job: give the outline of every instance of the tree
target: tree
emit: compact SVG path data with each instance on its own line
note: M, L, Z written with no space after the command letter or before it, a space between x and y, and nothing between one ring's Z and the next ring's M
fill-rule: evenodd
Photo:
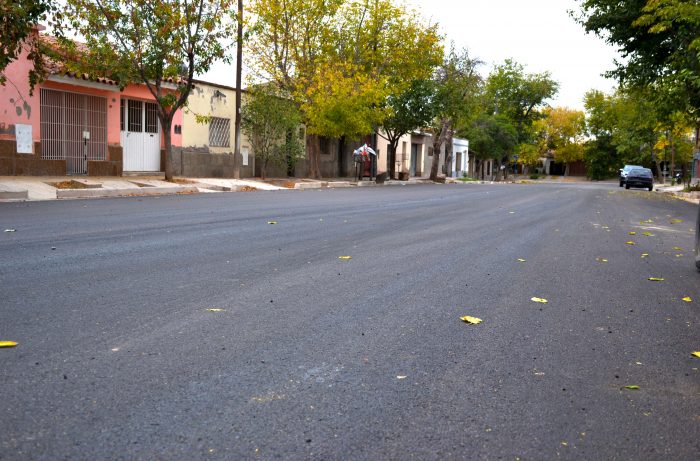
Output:
M402 94L414 80L428 77L441 51L435 25L425 25L404 7L395 5L391 0L287 0L254 0L251 9L255 17L253 37L249 54L254 56L256 78L272 82L292 96L302 111L308 134L309 176L320 177L319 158L319 137L352 137L373 132L392 111L386 104L388 96Z
M526 73L524 66L508 58L503 64L497 65L487 78L484 99L484 110L490 114L499 114L511 120L518 133L518 142L528 142L532 132L531 127L533 122L542 117L541 109L547 106L547 100L555 96L558 91L558 83L552 79L549 72L530 74Z
M623 58L609 74L629 86L642 87L652 85L660 85L666 89L673 88L672 93L680 93L684 97L675 99L676 105L675 110L690 113L695 118L696 134L700 131L700 60L697 55L700 50L700 4L693 0L635 0L624 2L613 0L584 0L581 5L580 14L577 19L589 32L593 32L613 45L618 46Z
M469 136L470 140L470 151L474 153L479 163L484 160L491 158L496 160L496 167L493 175L496 176L499 170L501 165L509 156L513 151L517 143L517 131L508 118L502 115L490 115L483 113L473 122Z
M248 138L257 162L260 162L262 179L265 179L268 165L273 164L280 166L294 166L303 150L297 135L301 120L301 115L293 101L271 93L269 87L262 86L251 89L242 108L242 129Z
M543 117L535 122L537 128L543 135L540 141L542 153L549 152L553 153L555 161L566 164L565 176L569 175L570 164L584 159L584 151L583 138L585 134L585 112L564 108L545 108L542 113Z
M598 90L590 90L584 97L584 104L587 114L586 127L590 138L584 145L584 160L586 164L587 175L590 179L599 180L605 179L617 175L617 170L622 163L620 159L616 148L612 141L615 122L615 118L613 114L613 98Z
M0 21L0 37L2 37L2 45L0 45L0 84L4 85L6 81L5 70L10 63L18 58L24 47L28 48L28 56L33 62L33 69L29 72L30 87L33 91L34 86L45 76L44 62L39 41L31 37L33 30L39 22L47 18L47 14L56 10L50 0L0 0L0 9L3 15Z
M457 127L466 126L475 115L477 103L477 97L482 80L476 69L483 63L479 59L471 57L467 49L457 50L453 46L445 54L442 64L437 68L434 78L436 90L434 104L435 117L431 129L433 136L433 161L431 166L430 179L436 181L438 174L440 152L444 144L444 162L447 166L451 163L452 147L452 140Z
M387 99L387 105L391 114L386 117L381 124L381 131L377 132L389 142L390 152L388 156L389 162L389 175L392 179L395 174L395 163L393 159L397 149L400 138L416 129L427 126L435 117L434 107L435 91L434 81L429 80L415 80L404 92L397 95L390 95Z
M65 63L69 68L94 75L103 75L115 79L123 87L131 83L144 83L157 102L159 120L163 130L165 146L165 178L170 181L173 177L171 132L173 118L178 109L184 106L193 87L194 75L206 72L215 61L228 59L226 42L235 31L235 12L233 0L194 0L187 2L172 0L67 0L65 19L59 30L63 56L78 56L75 42L63 38L69 29L85 38L86 45L79 58Z

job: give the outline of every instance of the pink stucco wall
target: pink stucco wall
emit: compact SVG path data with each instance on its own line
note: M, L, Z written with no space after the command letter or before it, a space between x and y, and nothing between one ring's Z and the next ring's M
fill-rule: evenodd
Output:
M33 63L27 59L27 53L25 49L18 59L8 66L5 73L7 80L4 86L0 84L0 139L14 139L14 124L27 124L32 125L32 132L34 140L40 140L39 97L38 89L30 96L28 77L29 71L33 68Z
M25 49L20 57L6 68L5 74L7 78L7 82L4 86L0 85L0 139L14 139L14 124L32 124L32 133L34 141L40 141L41 137L40 126L40 87L103 97L107 99L108 105L107 113L108 135L108 144L120 145L120 101L121 97L153 101L153 97L145 85L130 85L122 91L115 87L116 92L80 86L81 80L76 80L77 85L49 81L45 81L36 87L30 96L28 76L33 64L27 57L27 53ZM182 110L178 110L174 118L172 132L172 146L179 147L182 143L182 136L174 133L175 125L182 125L183 116ZM161 146L163 141L161 137Z

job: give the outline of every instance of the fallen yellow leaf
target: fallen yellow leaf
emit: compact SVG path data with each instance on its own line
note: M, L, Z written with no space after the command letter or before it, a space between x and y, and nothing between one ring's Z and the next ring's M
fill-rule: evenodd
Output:
M691 355L693 355L695 357L700 358L700 351L694 351L696 352L692 352Z
M225 309L217 308L211 308L207 309L208 312L217 313L221 312L225 312Z
M352 256L339 256L338 259L344 260L348 260L352 259Z
M634 236L634 235L638 234L634 231L630 231L629 234L630 235Z
M649 256L649 254L647 253L642 253L641 258L645 258Z
M408 376L401 375L397 375L396 378L400 380L406 379L407 377Z
M683 298L682 299L682 300L689 303L692 302L692 298L690 297L685 297Z
M643 232L643 235L646 236L651 237L655 235L649 232Z
M596 261L604 263L607 263L608 261L608 259L603 258L599 257L595 259L597 260Z
M539 303L543 303L544 304L549 302L546 299L537 297L533 297L532 296L531 301Z
M464 317L460 317L460 320L466 323L476 325L482 323L482 319L474 317L468 316L462 316Z
M666 280L663 278L652 277L648 278L649 281L660 282Z
M641 388L637 385L627 385L623 387L630 390L638 390Z
M274 225L279 223L276 221L268 221L267 224Z
M671 224L674 224L683 223L683 220L679 219L672 219L670 220Z
M0 348L9 348L17 346L17 342L11 341L0 341Z
M683 248L677 246L672 248L675 250L678 251L684 251Z
M628 245L635 245L637 244L633 241L629 241L625 243Z
M526 262L526 259L520 258L518 258L517 261L520 262Z

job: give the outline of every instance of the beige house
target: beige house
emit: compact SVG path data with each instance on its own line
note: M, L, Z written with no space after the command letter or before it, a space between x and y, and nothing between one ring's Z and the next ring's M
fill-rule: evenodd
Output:
M183 111L182 138L182 150L174 155L174 170L176 174L192 177L233 177L234 169L236 98L236 88L195 79L193 89L188 99L187 107ZM241 152L240 177L253 177L255 172L254 158L251 154L251 149L247 139L242 134L241 143Z

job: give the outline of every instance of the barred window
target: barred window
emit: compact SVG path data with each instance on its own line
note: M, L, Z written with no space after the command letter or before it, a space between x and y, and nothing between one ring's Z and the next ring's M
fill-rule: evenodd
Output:
M212 147L230 147L230 119L226 118L212 117L209 127L209 145Z

